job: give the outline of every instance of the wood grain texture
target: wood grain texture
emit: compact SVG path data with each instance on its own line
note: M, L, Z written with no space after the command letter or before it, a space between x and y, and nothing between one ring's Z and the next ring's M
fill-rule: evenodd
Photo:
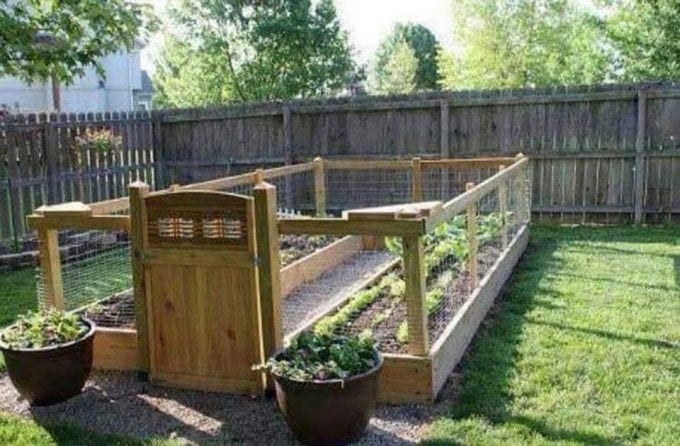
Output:
M423 242L422 237L417 236L403 237L403 256L405 291L405 298L407 309L408 337L408 350L411 355L424 356L429 349L429 341L427 315L427 311L425 299L426 287L426 279Z
M138 335L136 330L132 329L115 329L98 327L93 342L93 368L103 370L119 370L123 371L138 370L146 370L144 364L140 362L140 356L138 350Z

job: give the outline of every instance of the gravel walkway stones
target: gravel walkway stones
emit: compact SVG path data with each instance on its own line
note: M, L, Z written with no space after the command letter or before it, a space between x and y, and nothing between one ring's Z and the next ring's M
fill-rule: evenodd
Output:
M289 334L305 324L304 323L338 305L342 299L356 290L361 283L383 268L395 258L392 254L384 251L364 251L356 254L337 267L322 274L316 279L300 286L288 295L283 301L282 321L284 334Z
M179 440L180 444L296 445L273 399L161 388L139 381L134 373L97 372L92 377L81 395L55 406L31 408L25 401L20 401L6 374L0 374L0 410L31 418L38 423L61 423L78 426L99 432L124 435L143 439L154 438L170 438ZM367 434L357 445L414 445L422 438L423 430L434 415L445 410L446 402L430 406L422 405L378 406Z

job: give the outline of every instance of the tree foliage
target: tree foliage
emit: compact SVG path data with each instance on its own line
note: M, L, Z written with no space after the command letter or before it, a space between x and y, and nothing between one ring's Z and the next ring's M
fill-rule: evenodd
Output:
M263 0L256 2L241 0L179 0L169 12L169 24L176 37L166 43L158 65L162 71L156 79L161 98L172 106L230 101L264 100L277 98L306 97L328 94L343 88L354 70L346 34L341 28L332 0ZM206 98L193 87L187 85L191 79L210 88ZM205 72L202 67L213 68L211 73ZM178 63L182 58L189 63Z
M46 80L50 77L69 84L77 75L82 75L88 66L94 66L99 73L104 74L97 61L103 56L122 49L129 49L153 27L154 21L148 6L124 0L76 0L65 1L43 0L0 0L0 75L13 75L29 82Z
M671 79L680 79L680 0L610 0L601 3L614 11L607 21L606 34L615 53L616 77L628 81Z
M405 24L400 23L395 25L393 32L382 41L377 51L371 74L371 89L378 92L383 92L394 89L389 85L390 77L394 72L390 73L388 67L394 60L395 52L400 51L404 52L403 43L410 47L416 59L417 64L414 82L416 90L432 90L438 88L437 55L439 48L439 44L436 38L430 30L422 25L409 23ZM399 57L405 57L402 53Z
M405 39L401 39L395 43L392 50L381 69L381 74L373 89L376 93L383 94L403 94L413 92L417 87L417 76L418 60L414 50Z
M510 2L463 0L455 3L454 12L454 27L457 41L462 49L461 55L441 54L439 60L442 85L447 88L477 88L535 86L551 84L592 83L604 81L610 70L610 60L602 38L601 25L597 18L569 0L518 0Z

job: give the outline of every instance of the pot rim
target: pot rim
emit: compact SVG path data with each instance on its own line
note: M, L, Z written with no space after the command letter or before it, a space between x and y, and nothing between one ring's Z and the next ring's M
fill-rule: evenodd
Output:
M343 385L351 381L359 380L376 372L381 368L384 362L384 355L376 348L374 348L377 358L377 362L375 366L368 370L359 374L352 375L344 379L340 378L324 380L314 379L299 380L293 379L283 375L275 373L274 371L269 372L278 379L285 380L294 383L317 384L317 385L330 384L339 384ZM276 358L282 354L286 349L282 349L272 357Z
M15 352L24 352L28 353L33 352L47 352L56 350L74 345L86 340L94 335L96 330L96 324L91 320L83 316L79 316L80 320L89 326L89 330L82 336L74 340L64 343L38 348L13 348L9 346L2 340L2 336L0 334L0 349Z

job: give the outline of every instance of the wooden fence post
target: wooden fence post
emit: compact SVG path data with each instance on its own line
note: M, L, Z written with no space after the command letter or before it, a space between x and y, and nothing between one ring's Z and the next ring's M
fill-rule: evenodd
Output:
M530 175L531 169L530 165L528 162L518 175L518 182L519 184L516 192L519 205L519 220L522 224L529 223L531 220L532 209L531 184L532 179ZM516 162L520 161L526 157L522 153L518 153L515 157Z
M421 158L415 156L412 160L412 180L411 184L412 188L412 201L417 202L423 201L423 193L422 189L423 185L422 171Z
M325 176L323 159L321 157L317 157L313 160L314 170L315 203L316 215L318 217L322 217L326 215L326 197Z
M280 262L279 251L279 236L277 224L277 198L276 187L263 181L254 187L254 193L256 220L257 252L259 260L259 270L258 274L262 325L262 335L265 358L269 357L282 347L283 341L281 306Z
M637 122L635 146L635 164L634 197L634 221L636 225L643 223L644 219L645 183L645 152L646 114L647 107L646 104L646 93L639 90L637 104Z
M429 349L429 342L426 300L426 274L425 270L423 241L421 236L403 237L403 255L405 290L407 309L408 339L408 348L410 354L423 356L427 354Z
M471 201L466 205L467 219L467 228L468 250L469 250L468 257L469 287L471 293L477 287L477 233L476 235L477 227L477 204L475 201ZM470 182L466 184L466 191L469 191L474 188L475 184Z
M258 185L264 182L265 178L264 177L264 170L261 168L259 168L255 170L255 185Z
M507 214L507 181L502 181L499 185L498 191L499 209L502 224L501 231L501 241L502 249L505 250L508 245L508 237ZM505 169L505 165L500 165L498 170L501 172Z
M292 113L290 104L287 103L283 105L282 116L282 126L284 157L284 161L286 165L293 164L292 117ZM294 204L293 195L293 187L290 175L286 175L284 178L285 198L285 207L292 210Z
M48 198L45 204L56 204L61 202L59 191L59 163L58 140L58 130L54 123L58 117L54 114L50 114L48 120L43 124L44 128L44 153L45 159L44 164L46 167L46 174L49 186L47 189Z
M54 229L37 229L39 244L41 279L44 290L44 302L47 307L54 308L61 310L65 309L61 266L58 237L58 230Z
M159 112L151 112L150 116L152 120L151 127L152 125L152 151L154 159L155 175L155 189L160 190L166 187L165 168L165 155L162 142L162 121L158 113Z
M145 230L147 217L144 199L149 194L150 186L138 180L128 186L129 195L130 237L130 246L132 261L132 275L138 350L138 364L139 370L148 372L150 368L149 331L144 266L142 260L142 254L147 245L147 235Z
M446 159L450 157L449 152L449 101L443 98L440 102L440 159ZM449 172L447 168L441 166L440 184L441 182L441 197L442 201L448 201L450 197Z

